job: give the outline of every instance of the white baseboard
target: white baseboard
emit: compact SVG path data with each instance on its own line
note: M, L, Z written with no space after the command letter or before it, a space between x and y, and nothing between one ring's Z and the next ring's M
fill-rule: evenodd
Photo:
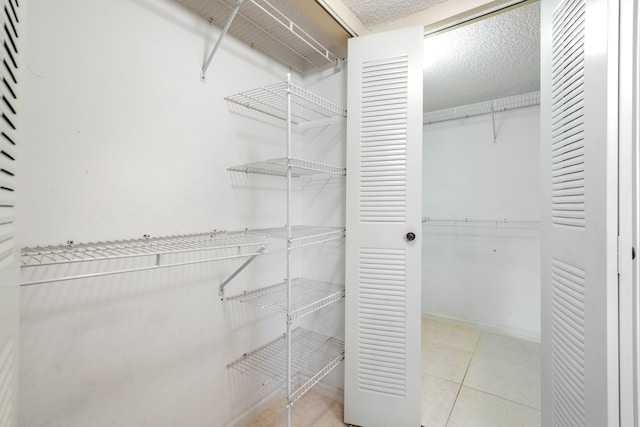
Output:
M223 426L226 427L244 427L257 418L266 410L274 405L280 399L284 399L284 394L278 389L276 389L254 404L241 414Z
M532 332L509 328L506 327L465 320L429 313L423 312L422 316L435 320L442 321L475 327L484 332L502 335L524 340L533 342L540 343L541 339L540 334Z
M285 400L284 393L279 389L277 389L272 392L253 405L244 412L226 424L225 427L244 427L257 418L266 410L277 404L281 400ZM311 391L331 399L340 403L344 403L344 389L335 385L319 382L313 387Z
M339 403L344 403L344 389L335 385L331 384L327 384L322 382L320 382L313 387L312 391L331 399Z

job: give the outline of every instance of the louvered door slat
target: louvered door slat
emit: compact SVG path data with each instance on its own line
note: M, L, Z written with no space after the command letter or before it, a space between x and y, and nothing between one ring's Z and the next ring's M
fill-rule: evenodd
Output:
M542 256L542 347L543 351L542 424L551 427L597 427L617 425L618 409L615 399L617 395L617 320L609 310L617 306L617 278L611 245L615 245L617 230L617 180L614 172L617 164L616 141L611 132L617 126L613 104L607 104L617 92L616 77L617 51L609 42L616 39L616 13L608 7L615 3L608 0L548 0L543 3L543 37L541 118L543 123L542 144L544 163L544 212L541 230Z
M420 424L420 377L413 374L420 370L420 244L405 242L404 237L409 230L420 236L422 113L422 31L418 27L390 33L361 37L350 41L348 96L349 100L347 155L348 168L352 171L347 178L347 211L346 274L347 278L345 364L345 423L371 427L414 427Z
M583 106L584 68L584 45L572 43L562 43L562 36L584 33L584 8L572 2L569 6L573 14L562 13L558 16L570 17L573 24L567 27L562 20L555 19L553 27L560 26L564 29L555 33L553 50L556 58L573 57L570 61L565 62L563 67L557 66L552 73L552 103L553 113L551 127L552 147L556 148L552 155L552 214L554 223L559 226L572 227L584 227L585 216L584 211L584 172L584 113ZM566 192L566 183L580 183L572 186L573 191ZM571 47L572 51L566 52L566 47Z
M18 25L17 5L6 0L2 1L3 12L2 19L3 31L0 32L0 38L3 63L4 67L0 68L2 81L0 88L0 193L0 236L4 236L0 241L4 247L2 251L0 261L14 255L15 244L13 239L15 235L14 228L17 181L17 116L18 112L17 99L17 56L19 51L18 42Z
M16 399L17 393L16 346L18 331L18 262L16 242L16 215L18 167L18 116L19 112L18 95L18 58L20 50L19 37L18 3L7 0L0 0L0 45L0 110L0 427L13 427L17 425Z

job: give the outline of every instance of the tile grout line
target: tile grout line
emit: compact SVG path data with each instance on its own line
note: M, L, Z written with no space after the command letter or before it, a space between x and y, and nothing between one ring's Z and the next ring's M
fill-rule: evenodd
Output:
M499 399L525 407L531 409L538 411L541 411L541 408L538 408L534 406L506 398L492 393L484 390L469 386L464 386L466 387L473 390Z
M517 404L534 410L541 411L541 408L537 408L533 406L520 402L503 397L481 389L469 386L464 386L473 390L495 397L503 400L509 402ZM471 363L471 360L463 378L463 384L466 377ZM476 353L478 344L480 340L479 338L473 353L472 360ZM481 336L488 333L482 332L481 331ZM462 383L461 386L462 388ZM456 399L457 401L457 396Z
M460 392L461 392L462 384L457 384L459 385L457 393L452 406L447 417L447 419L444 427L447 427L449 423L450 419L458 399Z
M457 401L462 389L463 384L470 367L471 363L472 362L477 350L478 344L483 333L481 331L474 346L471 358L470 358L464 374L462 379L459 385L458 391L455 398L444 427L447 427L451 419L451 416L456 405Z

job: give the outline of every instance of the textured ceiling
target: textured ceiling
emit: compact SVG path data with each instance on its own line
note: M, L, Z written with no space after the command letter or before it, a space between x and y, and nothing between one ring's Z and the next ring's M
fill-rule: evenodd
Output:
M425 38L424 105L425 112L500 98L539 90L540 82L540 2L534 2L511 8L507 10L450 30L430 36Z
M396 20L411 15L447 1L448 0L395 0L391 1L387 0L344 0L345 5L358 17L367 28L372 29Z

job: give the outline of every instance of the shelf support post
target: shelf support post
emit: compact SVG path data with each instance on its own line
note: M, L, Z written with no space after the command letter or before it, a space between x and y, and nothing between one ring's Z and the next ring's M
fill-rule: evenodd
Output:
M207 59L203 65L201 76L201 81L206 83L206 73L222 41L227 33L241 6L244 0L237 0L236 4L229 17L215 45Z
M287 79L286 104L287 120L286 126L287 156L287 210L286 214L287 218L287 252L286 257L287 279L287 300L286 305L287 315L291 314L291 287L292 283L291 268L292 224L291 225L292 213L292 204L291 200L292 194L292 168L291 164L292 148L291 134L292 128L291 121L292 117L291 110L291 74L288 72ZM291 413L292 409L291 394L292 355L291 328L292 324L288 321L286 326L287 340L286 377L287 409L287 427L291 427Z

